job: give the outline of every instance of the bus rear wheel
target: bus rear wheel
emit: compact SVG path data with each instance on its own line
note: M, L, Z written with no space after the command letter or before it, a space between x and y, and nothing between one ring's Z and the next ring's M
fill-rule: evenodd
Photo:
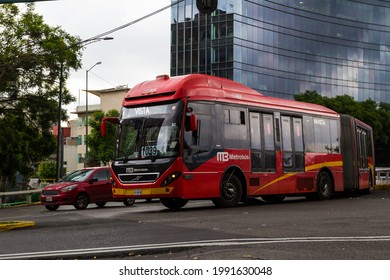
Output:
M328 172L322 171L319 175L317 181L317 193L318 199L323 200L331 199L330 198L332 193L333 187L333 183L331 178Z
M187 204L188 200L184 199L176 198L160 198L160 202L166 207L172 210L178 210L180 209Z
M240 180L233 174L228 176L224 176L222 181L221 188L221 196L212 200L215 206L222 208L227 207L233 207L238 205L241 200L242 192L242 186Z

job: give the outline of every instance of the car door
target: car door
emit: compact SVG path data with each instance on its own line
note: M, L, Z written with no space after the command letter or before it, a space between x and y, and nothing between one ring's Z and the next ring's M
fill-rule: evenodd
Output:
M96 201L108 201L112 200L112 198L111 181L109 180L110 174L109 170L107 169L98 169L92 176L90 182L89 190L90 196L90 200L95 202Z

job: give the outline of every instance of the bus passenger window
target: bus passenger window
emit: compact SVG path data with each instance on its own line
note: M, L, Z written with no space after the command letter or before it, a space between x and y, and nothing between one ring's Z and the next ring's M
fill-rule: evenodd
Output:
M191 103L191 112L187 114L185 124L184 143L184 147L186 155L196 154L203 152L208 152L211 146L213 138L212 119L212 106L208 104L201 104ZM196 114L198 126L196 131L192 131L189 124L190 120L190 114Z
M282 116L282 139L283 161L283 166L286 172L295 172L304 170L305 161L304 156L303 130L302 118L290 117L286 116Z
M314 132L315 148L315 152L320 153L331 153L332 149L330 141L330 130L329 119L321 118L315 118L313 119L314 125Z
M292 151L292 147L291 126L291 122L290 117L285 117L283 116L281 120L282 120L282 137L283 157L283 165L289 172L293 166Z
M339 131L338 122L335 120L330 120L330 141L332 153L340 153L339 135Z
M247 128L245 124L245 112L238 109L225 109L224 139L225 143L224 144L225 148L243 148L248 145Z

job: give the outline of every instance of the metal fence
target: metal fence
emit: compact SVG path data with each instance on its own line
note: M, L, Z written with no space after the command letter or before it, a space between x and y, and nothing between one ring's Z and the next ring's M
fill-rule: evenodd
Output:
M379 167L375 169L376 173L376 185L390 185L390 167Z
M55 182L55 179L41 179L36 187L26 190L26 188L32 187L25 183L22 185L18 185L11 188L0 189L0 208L8 207L17 205L26 204L31 204L35 202L39 202L39 194L44 187L49 184Z

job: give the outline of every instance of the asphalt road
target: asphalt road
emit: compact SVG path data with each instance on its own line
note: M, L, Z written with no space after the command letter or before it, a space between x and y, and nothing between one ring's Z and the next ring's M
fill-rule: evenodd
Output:
M27 207L0 209L0 221L26 220L35 222L35 227L0 232L0 259L90 259L183 260L216 260L249 259L282 260L336 260L340 259L383 260L390 260L390 191L373 191L370 195L352 196L342 196L326 201L307 201L303 198L293 198L279 204L268 204L258 199L250 205L243 204L236 208L218 209L209 201L192 201L180 211L174 212L168 210L156 200L150 203L139 201L132 207L127 207L120 203L109 203L102 209L91 204L86 210L77 210L70 206L62 206L56 211L50 212L40 205Z

